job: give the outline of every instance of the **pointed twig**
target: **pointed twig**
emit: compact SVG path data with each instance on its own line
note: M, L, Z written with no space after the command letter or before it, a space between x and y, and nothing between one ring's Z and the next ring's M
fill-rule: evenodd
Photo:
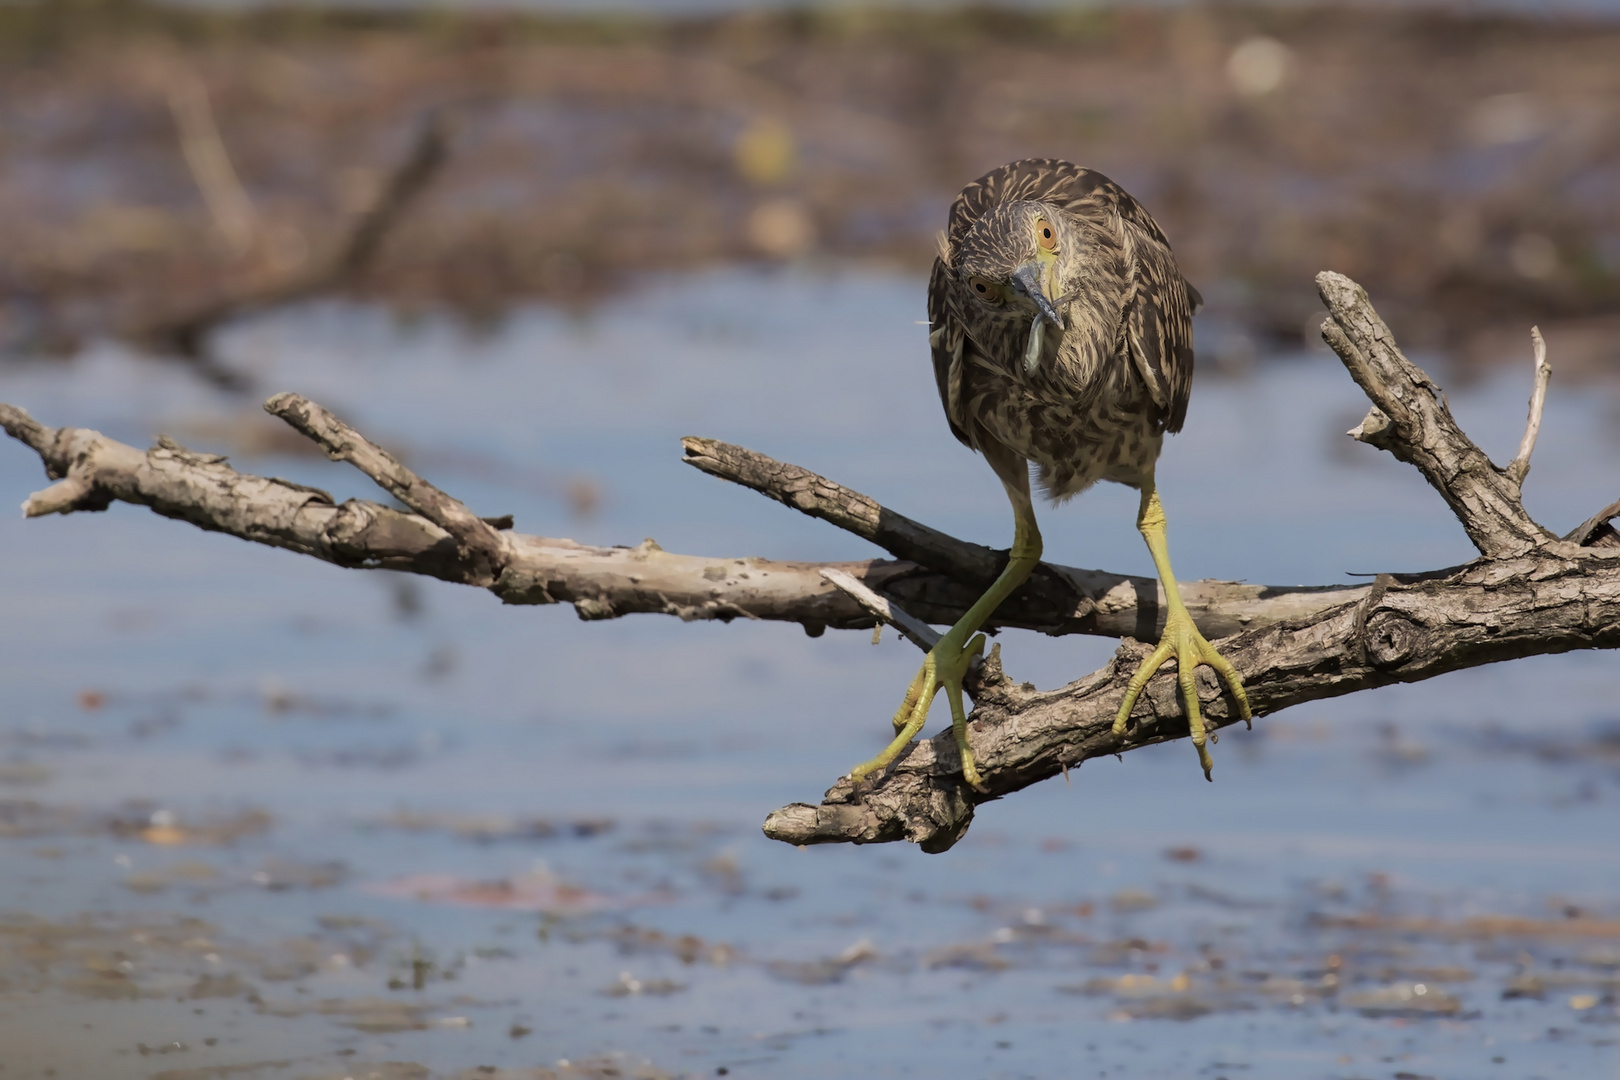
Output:
M1551 371L1547 356L1546 344L1538 326L1533 326L1530 332L1533 345L1534 357L1533 389L1530 397L1527 424L1517 454L1505 470L1510 479L1521 486L1530 469L1530 461L1539 433Z
M846 572L835 568L823 568L820 572L821 576L852 597L877 618L895 627L897 631L925 652L932 650L942 636L932 628L880 595Z

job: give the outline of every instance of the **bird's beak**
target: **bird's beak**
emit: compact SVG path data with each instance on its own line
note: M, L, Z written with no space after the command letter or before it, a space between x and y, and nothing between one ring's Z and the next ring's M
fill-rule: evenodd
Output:
M1036 261L1030 261L1022 264L1015 269L1011 277L1013 286L1031 300L1037 307L1040 319L1061 331L1064 329L1064 320L1041 287L1042 265Z

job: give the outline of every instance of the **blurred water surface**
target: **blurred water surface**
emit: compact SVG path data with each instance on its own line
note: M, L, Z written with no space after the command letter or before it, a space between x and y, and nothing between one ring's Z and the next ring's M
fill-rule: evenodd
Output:
M654 616L584 624L567 608L508 608L469 588L328 566L115 505L106 515L0 521L0 881L0 1036L9 1076L69 1076L352 1075L389 1061L447 1073L609 1059L694 1076L1618 1076L1620 714L1612 655L1545 657L1303 707L1225 735L1208 785L1186 743L1146 749L984 807L964 842L938 857L905 846L795 850L763 839L757 825L777 805L809 799L877 747L918 657L904 642L770 624L687 624ZM232 329L220 349L263 393L294 389L326 404L484 514L512 512L521 531L718 554L837 560L876 554L863 542L680 464L680 435L713 435L807 466L959 536L1004 546L1010 517L990 470L948 437L927 367L919 279L870 273L730 270L649 283L618 305L584 314L537 308L487 330L339 305L309 307ZM1178 574L1290 584L1465 562L1472 550L1450 514L1410 468L1344 438L1366 401L1325 349L1199 378L1186 431L1168 442L1160 475ZM364 477L323 459L288 454L254 403L201 386L179 367L103 347L69 362L0 368L0 396L51 424L92 427L141 446L161 430L240 467L376 499ZM1555 383L1526 499L1543 523L1568 529L1620 491L1615 388ZM1129 490L1105 486L1042 516L1050 559L1149 574ZM1452 391L1451 404L1474 439L1505 461L1523 425L1526 369ZM1002 634L1008 672L1047 687L1105 662L1111 641ZM43 485L37 459L10 442L0 452L0 488L15 502Z

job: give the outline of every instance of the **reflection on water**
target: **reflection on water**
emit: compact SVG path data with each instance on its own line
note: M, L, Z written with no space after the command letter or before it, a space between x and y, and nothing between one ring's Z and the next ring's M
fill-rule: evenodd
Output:
M965 841L940 857L903 847L794 850L762 839L765 812L818 792L877 747L916 658L907 645L851 633L808 639L795 626L689 624L649 616L584 625L565 608L505 608L473 589L325 566L116 506L105 516L0 521L0 875L0 1039L10 1076L199 1076L216 1065L259 1066L240 1075L649 1075L1364 1076L1615 1075L1620 926L1614 659L1604 653L1549 657L1306 706L1222 739L1211 786L1184 745L1149 748L985 807ZM872 554L864 543L680 465L679 435L718 436L811 467L960 536L1005 545L1010 517L991 472L948 437L925 363L919 282L902 276L725 273L650 286L620 309L585 321L537 310L484 337L340 307L312 308L233 331L223 350L264 389L306 392L391 446L484 514L515 513L519 529L616 544L653 536L669 550L831 559ZM1462 531L1413 471L1343 437L1366 404L1330 354L1264 364L1243 380L1201 379L1185 433L1169 442L1160 473L1179 573L1289 583L1342 581L1344 573L1443 566L1469 557ZM73 364L0 369L0 399L141 444L162 429L248 468L374 498L353 471L295 452L268 420L167 368L103 349ZM1527 499L1552 528L1569 528L1620 491L1611 389L1555 385ZM1100 489L1042 518L1053 559L1150 573L1124 489ZM1500 459L1512 455L1528 371L1452 395L1463 425ZM1100 664L1110 642L1004 634L1009 672L1051 686ZM10 443L0 453L0 487L16 502L42 484L36 460Z

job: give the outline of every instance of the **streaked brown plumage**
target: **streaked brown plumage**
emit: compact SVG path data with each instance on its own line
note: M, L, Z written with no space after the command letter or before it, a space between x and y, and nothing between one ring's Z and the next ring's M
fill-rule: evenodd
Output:
M991 466L1005 459L999 448L1037 464L1042 487L1053 500L1067 499L1105 478L1138 487L1144 471L1152 470L1165 431L1180 432L1192 387L1192 313L1200 297L1184 280L1159 224L1124 189L1098 172L1056 159L1024 159L981 176L957 196L928 288L928 326L941 402L955 437L990 456ZM1036 250L1027 218L1046 213L1060 233L1054 300L1068 325L1061 336L1049 333L1038 371L1025 373L1023 359L1031 311L1016 303L990 307L966 286L969 273L1001 280Z
M1012 456L1036 463L1041 485L1053 500L1067 499L1104 478L1137 486L1156 461L1164 432L1179 432L1186 414L1193 370L1191 314L1201 299L1182 276L1160 227L1135 199L1102 174L1058 159L1027 159L999 167L965 187L953 205L940 257L935 260L928 296L930 339L938 389L952 431L961 442L984 453L1005 482ZM1004 281L1016 266L1037 254L1029 217L1043 213L1060 232L1054 301L1067 325L1061 336L1049 332L1037 371L1027 373L1022 362L1034 307L1015 303L987 305L966 284L969 274Z
M1182 276L1161 229L1133 198L1103 175L1057 159L1027 159L1002 166L967 186L954 203L929 286L930 343L937 386L951 429L960 441L981 452L1002 481L1014 511L1015 533L1007 565L990 587L929 652L894 718L895 737L879 756L851 770L856 780L889 767L921 729L935 694L946 693L965 782L983 787L968 739L962 680L986 640L978 631L1039 564L1043 546L1032 506L1029 470L1032 461L1047 497L1059 502L1106 478L1141 489L1138 527L1151 551L1164 591L1165 631L1158 646L1129 681L1113 729L1123 737L1137 696L1161 666L1174 657L1191 735L1207 778L1212 770L1192 672L1200 664L1212 665L1232 692L1240 716L1250 716L1240 677L1198 631L1179 596L1169 559L1165 518L1153 477L1164 434L1180 430L1186 416L1193 369L1191 315L1200 298Z

